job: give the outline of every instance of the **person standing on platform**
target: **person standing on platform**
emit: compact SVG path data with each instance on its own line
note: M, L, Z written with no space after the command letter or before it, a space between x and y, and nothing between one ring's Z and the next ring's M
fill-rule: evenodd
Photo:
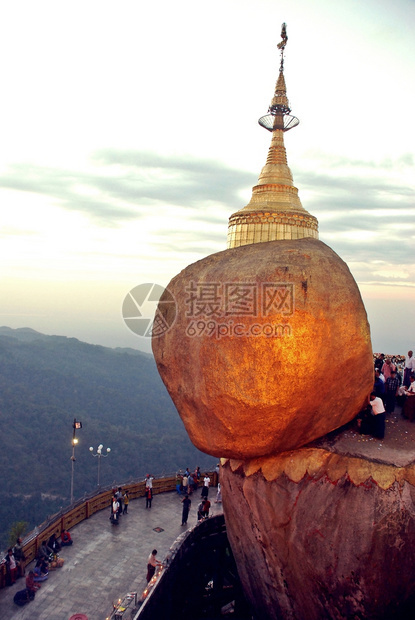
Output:
M379 357L375 360L374 366L375 370L377 369L381 372L384 361L385 356L382 352Z
M128 490L125 490L123 497L123 502L124 506L123 510L123 514L128 514L129 496Z
M146 508L151 508L153 493L152 488L150 487L146 487L145 491L146 503Z
M221 489L221 485L222 484L218 483L217 492L216 496L215 503L222 503L222 496Z
M147 583L150 582L151 578L154 576L156 567L163 565L160 561L156 559L157 551L155 548L151 553L148 558L147 565L147 575L146 577Z
M189 476L188 481L188 488L191 493L195 492L197 489L198 482L197 481L197 475L196 470Z
M18 570L17 563L14 556L12 548L9 548L5 559L6 565L6 584L10 586L15 583L18 575Z
M21 577L25 575L25 561L26 559L23 550L23 542L21 538L17 538L16 543L13 549L13 554L15 558L18 568L18 572Z
M398 392L399 386L399 381L397 377L396 371L391 371L391 376L386 380L385 385L385 401L384 401L387 414L388 413L393 413L395 408L396 401L396 397Z
M203 498L207 498L209 493L210 478L206 472L203 482L203 484L201 496Z
M146 488L148 488L152 489L153 485L153 481L154 477L149 474L147 474L145 480L145 484Z
M118 516L121 516L123 513L123 498L122 487L118 487L116 494L116 498L118 502L119 506L118 511Z
M118 519L119 503L117 500L116 496L114 494L112 501L112 506L111 521L114 525L118 525Z
M374 390L377 396L384 400L385 394L385 383L380 377L380 372L381 371L377 370L375 372L375 376L373 392Z
M415 372L415 359L413 356L413 352L414 351L410 350L407 355L405 359L404 372L404 376L403 383L406 388L409 388L410 384L410 377L413 372Z
M385 381L391 376L391 371L396 371L396 367L392 362L390 358L387 358L383 364L381 373L384 377Z
M191 501L187 494L182 501L183 508L182 509L182 522L181 524L182 526L187 524L188 517L191 504Z
M178 495L181 495L182 493L182 479L183 477L180 470L176 475L176 491Z

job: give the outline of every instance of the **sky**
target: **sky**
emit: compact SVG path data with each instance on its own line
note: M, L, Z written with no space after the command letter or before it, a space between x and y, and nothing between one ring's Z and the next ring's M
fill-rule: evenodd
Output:
M191 1L93 0L49 1L15 0L0 7L0 56L2 60L2 91L0 110L0 325L72 337L95 344L150 350L149 338L141 338L129 330L122 318L122 304L131 289L145 282L165 285L188 264L225 248L228 217L247 204L267 155L271 134L258 126L257 119L268 111L278 73L281 23L287 23L288 43L285 52L285 76L292 113L300 119L300 125L284 135L288 161L303 207L319 219L320 238L346 261L360 288L371 328L373 351L400 354L415 348L415 173L415 36L415 0L288 0L212 0L208 3Z

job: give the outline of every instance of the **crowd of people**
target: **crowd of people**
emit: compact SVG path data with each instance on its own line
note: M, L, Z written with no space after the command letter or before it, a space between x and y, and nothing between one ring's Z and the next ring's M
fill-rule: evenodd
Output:
M44 540L39 547L35 560L35 567L26 574L26 558L23 549L23 543L21 538L17 538L15 547L9 549L6 558L6 584L12 586L20 577L25 578L25 588L17 592L14 596L14 601L17 605L22 606L34 599L37 590L41 588L41 584L48 579L50 570L62 567L64 562L63 558L58 557L62 547L72 545L73 541L69 531L65 529L58 538L53 533L48 540Z
M203 477L199 466L191 473L188 467L183 471L179 471L176 476L176 490L179 496L184 496L182 501L183 505L182 525L186 525L191 504L190 496L201 486L201 497L202 501L198 508L198 520L205 518L209 515L210 503L208 497L211 480L208 473L205 473ZM119 525L121 516L128 513L129 497L128 490L123 491L121 487L113 489L110 516L111 523L114 525ZM148 473L144 479L145 487L144 493L145 497L145 509L151 509L153 496L153 483L154 477ZM220 503L222 500L220 488L219 483L215 502ZM219 474L219 463L216 469L217 474Z
M187 523L192 502L190 495L194 494L200 486L201 490L200 502L197 509L197 522L201 521L209 517L211 503L208 497L211 480L209 474L205 473L203 480L200 467L196 467L192 474L187 466L184 472L179 471L176 476L176 490L178 495L183 496L182 503L182 526L187 525ZM148 558L147 563L147 572L146 579L149 583L155 573L157 567L163 564L156 558L157 550L153 549ZM152 482L153 478L149 475L146 476L146 508L147 506L147 489L152 490ZM215 502L221 503L222 499L219 481L218 484L216 498ZM215 471L219 474L219 463ZM150 503L149 507L151 507L151 498Z
M117 488L113 489L112 496L110 518L112 524L117 526L120 522L120 517L123 515L128 514L128 508L130 500L128 489L123 490L121 486ZM146 509L151 509L153 496L153 483L154 477L148 473L144 479L145 487L144 493L145 497L145 505Z
M197 508L197 520L198 522L208 517L210 509L211 503L209 499L209 492L211 481L208 473L204 474L203 480L200 470L198 466L192 474L187 467L184 473L178 472L176 479L176 490L179 495L184 495L182 502L182 526L187 525L188 518L191 505L190 495L196 492L199 487L201 487L201 500ZM215 502L220 504L222 501L220 483L218 482L216 497ZM216 468L216 472L219 476L219 463Z
M48 540L43 540L40 545L37 554L34 568L26 574L22 539L18 538L14 547L9 549L5 559L6 567L6 584L13 585L19 577L25 577L25 588L15 593L14 601L17 605L21 606L34 599L36 592L42 587L42 583L48 579L50 570L62 566L64 561L59 555L62 547L72 545L73 541L68 530L63 530L59 538L53 533ZM211 483L211 479L208 473L202 474L199 466L191 473L187 467L184 473L178 472L176 489L178 494L184 496L182 500L182 525L187 525L191 502L190 496L200 488L201 492L200 499L197 509L197 523L209 517L211 503L209 499L209 491ZM128 490L120 487L113 489L111 502L110 519L113 524L118 524L122 515L128 514L128 508L130 500ZM158 550L154 549L148 557L147 566L147 582L149 582L154 574L157 567L163 565L156 557ZM145 490L146 508L151 509L153 494L153 475L147 474L145 480ZM221 503L222 499L220 484L218 481L215 503ZM216 470L219 475L219 463Z
M123 491L122 486L112 490L111 510L110 515L110 520L113 525L118 525L120 521L120 517L123 515L128 514L129 498L129 493L127 489Z
M367 408L358 414L358 426L361 434L369 434L379 439L383 439L385 434L385 416L394 412L397 404L402 407L402 415L411 421L415 421L415 359L411 349L405 358L387 357L382 353L374 359L374 383Z

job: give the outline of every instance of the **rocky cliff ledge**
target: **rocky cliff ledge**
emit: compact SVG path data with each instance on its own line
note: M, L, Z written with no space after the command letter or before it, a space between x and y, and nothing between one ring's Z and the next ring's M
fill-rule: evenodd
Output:
M271 457L246 461L222 460L221 480L226 500L224 508L228 534L245 590L259 618L308 620L333 619L388 619L413 617L415 560L413 550L415 543L415 426L396 413L390 416L386 423L386 437L382 441L358 434L352 427L335 432L306 447Z

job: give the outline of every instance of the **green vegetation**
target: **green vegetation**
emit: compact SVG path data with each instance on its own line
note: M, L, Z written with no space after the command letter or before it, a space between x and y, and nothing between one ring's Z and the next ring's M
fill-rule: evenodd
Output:
M28 523L24 521L19 521L12 524L9 531L8 546L13 547L16 543L17 539L24 536L27 531Z
M26 521L30 530L70 501L72 425L74 418L82 422L82 429L77 431L78 444L75 449L74 490L75 499L94 490L97 485L98 458L92 456L88 447L101 444L111 448L110 456L101 459L100 486L119 484L142 477L149 472L154 474L171 473L189 467L213 468L217 460L198 451L191 443L174 406L159 376L152 356L130 349L114 349L86 344L76 339L43 335L29 329L14 330L2 327L0 331L0 470L2 474L0 484L3 501L0 505L0 549L4 550L12 523Z

